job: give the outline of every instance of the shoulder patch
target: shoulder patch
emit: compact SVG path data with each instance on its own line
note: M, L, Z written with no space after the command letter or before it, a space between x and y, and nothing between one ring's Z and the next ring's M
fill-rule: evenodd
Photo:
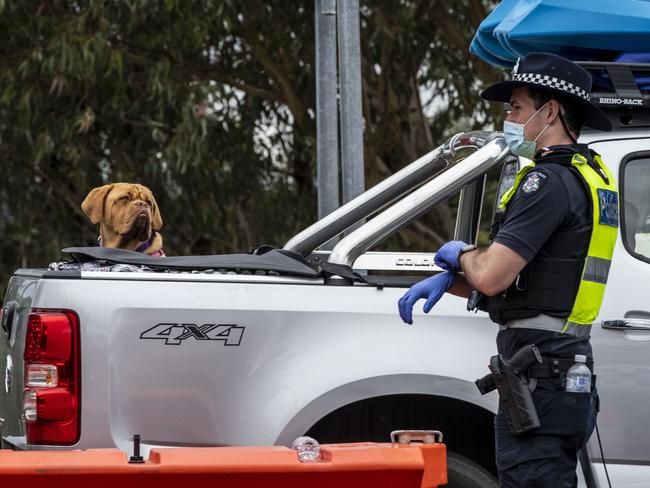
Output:
M525 178L521 185L521 189L524 194L530 194L538 191L543 185L547 179L547 175L541 172L537 171L531 171Z

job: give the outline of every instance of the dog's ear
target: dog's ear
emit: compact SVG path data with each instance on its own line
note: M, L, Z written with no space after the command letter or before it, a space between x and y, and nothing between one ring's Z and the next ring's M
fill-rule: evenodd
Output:
M158 205L153 194L151 194L152 206L152 231L158 231L162 228L163 224L162 218L159 209Z
M93 224L99 223L103 216L105 199L109 192L113 188L114 184L107 184L93 189L87 196L82 203L81 207L83 211L88 217Z

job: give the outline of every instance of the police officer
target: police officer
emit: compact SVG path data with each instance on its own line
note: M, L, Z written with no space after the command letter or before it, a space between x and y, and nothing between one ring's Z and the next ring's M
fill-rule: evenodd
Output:
M405 322L412 323L412 307L418 299L425 298L424 312L428 312L446 291L470 298L468 305L487 311L494 322L498 323L497 350L506 361L523 347L532 343L539 348L544 361L525 372L535 389L531 395L542 426L524 433L513 433L502 401L495 419L495 434L498 472L501 487L574 487L577 483L576 475L577 451L584 446L594 428L598 405L594 375L591 394L565 392L566 373L576 354L587 355L587 365L593 370L592 350L589 340L591 323L597 315L601 304L616 237L618 222L618 195L613 176L596 153L577 141L582 125L601 130L611 130L611 124L605 114L590 103L591 77L583 68L559 56L545 53L532 53L517 61L510 81L496 83L481 94L487 100L510 103L510 110L504 124L504 136L512 153L534 160L518 173L513 188L504 194L493 219L492 242L488 248L478 249L461 241L446 242L438 251L434 262L446 271L417 283L399 300L399 313Z

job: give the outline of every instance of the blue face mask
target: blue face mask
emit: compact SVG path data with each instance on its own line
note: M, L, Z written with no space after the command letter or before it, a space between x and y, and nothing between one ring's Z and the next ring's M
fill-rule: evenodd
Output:
M529 159L533 159L536 149L536 142L538 139L549 126L550 124L546 125L533 141L525 141L524 136L525 126L548 104L541 107L527 120L525 124L521 124L508 121L504 121L503 130L505 141L513 154Z

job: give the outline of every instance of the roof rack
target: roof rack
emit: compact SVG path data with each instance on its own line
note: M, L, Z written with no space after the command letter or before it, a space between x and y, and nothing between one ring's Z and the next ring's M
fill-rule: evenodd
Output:
M641 90L634 74L650 77L650 63L631 63L588 61L576 61L577 64L590 71L594 80L591 98L592 103L602 109L609 117L615 128L630 127L643 127L650 126L650 90Z

